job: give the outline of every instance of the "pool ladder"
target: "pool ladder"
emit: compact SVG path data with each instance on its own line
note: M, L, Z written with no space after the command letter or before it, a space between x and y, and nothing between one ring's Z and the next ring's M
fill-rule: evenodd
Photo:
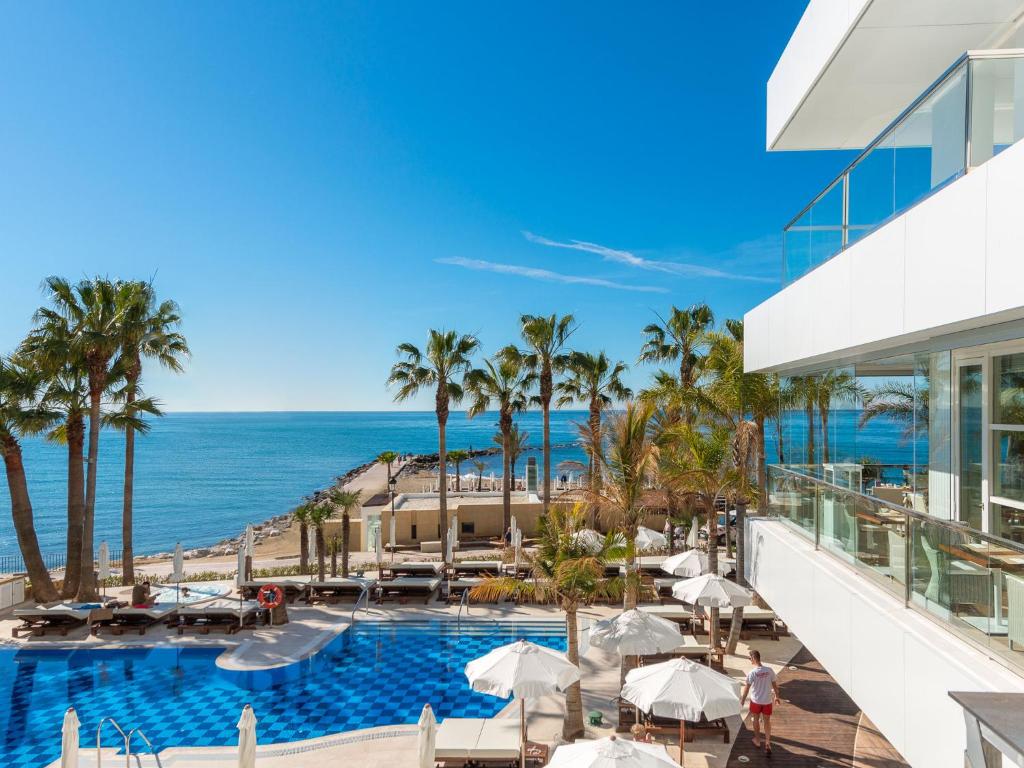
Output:
M141 728L133 728L126 733L114 717L104 717L99 722L96 732L96 768L102 768L102 750L101 732L104 724L108 722L115 728L123 740L126 763L126 768L131 768L131 740L136 734L148 746L157 766L161 766L160 759L151 742ZM139 755L136 755L136 763L140 765Z
M457 626L461 627L461 615L464 607L468 616L470 612L469 601L470 589L464 589L461 596L459 606L457 617Z
M355 602L351 615L351 622L355 623L357 611L361 602L365 601L365 612L369 615L369 598L371 591L371 584L366 584L361 591Z

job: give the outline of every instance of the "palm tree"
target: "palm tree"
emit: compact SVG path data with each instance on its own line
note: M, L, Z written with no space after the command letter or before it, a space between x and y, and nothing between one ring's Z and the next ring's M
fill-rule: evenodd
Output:
M499 417L499 427L503 440L503 532L511 526L511 437L514 424L512 415L525 409L529 401L528 392L537 378L524 359L514 347L505 347L493 359L485 360L482 368L470 370L466 375L465 385L471 401L467 416L474 418L486 412L492 404L497 406Z
M448 525L447 510L446 433L446 426L450 405L461 401L463 394L461 383L456 380L471 368L470 357L479 349L479 341L473 335L460 335L453 331L440 331L431 329L429 335L425 353L411 343L400 344L395 352L406 359L393 364L387 385L399 387L395 397L395 402L402 402L417 394L421 388L434 387L435 413L438 425L438 455L440 467L438 538L442 536Z
M569 354L565 363L567 378L557 384L555 388L558 395L557 405L562 408L575 402L585 403L589 411L588 426L590 437L588 441L591 491L595 496L600 493L601 412L616 400L626 400L632 396L632 392L623 382L621 377L629 368L621 361L613 364L604 353L595 354L576 351Z
M857 405L864 401L865 391L854 375L847 371L831 369L816 377L816 398L822 432L822 453L823 463L831 462L828 429L829 410L832 406L842 404Z
M386 465L387 469L387 474L389 486L392 478L392 466L398 457L398 452L388 450L381 453L377 456L375 460L377 463Z
M572 314L567 314L560 318L555 314L548 316L536 316L527 314L520 317L522 339L531 350L526 354L526 362L538 376L539 394L532 399L542 408L543 432L543 512L548 512L551 489L550 408L554 392L554 375L563 371L567 357L564 351L568 340L578 327Z
M50 277L44 282L52 308L39 308L35 320L43 324L53 323L58 317L68 324L77 355L84 362L89 396L89 416L88 453L82 543L82 569L77 599L82 600L96 599L93 540L100 431L102 427L102 399L110 380L111 365L121 348L123 319L130 304L131 289L124 283L116 283L104 278L85 279L73 285L63 278Z
M470 458L469 452L462 449L451 451L448 452L447 460L454 465L456 478L455 481L455 488L456 492L461 492L461 464Z
M528 450L528 446L529 432L521 431L516 423L513 425L510 435L509 447L510 463L510 473L514 486L516 477L516 464L520 456ZM500 431L492 435L492 441L499 446L503 445L504 439Z
M311 517L312 502L305 501L293 510L292 515L293 520L299 524L299 567L300 573L305 574L309 572L309 563L308 528Z
M166 369L178 373L183 370L182 360L190 354L186 339L176 330L181 321L178 304L169 300L158 302L152 282L133 281L124 284L126 306L120 322L120 358L125 380L123 391L124 415L130 418L124 425L125 443L125 459L122 507L122 562L123 584L134 585L133 514L135 436L137 430L131 418L144 411L135 404L138 398L143 358L155 360Z
M362 498L361 491L350 491L340 487L335 487L330 490L328 500L335 510L340 510L342 519L342 577L347 578L349 574L350 532L350 525L351 513L360 507Z
M706 335L714 323L714 315L708 304L695 304L685 310L672 306L668 318L659 317L660 323L649 324L642 330L647 337L641 349L638 361L642 363L678 362L678 384L681 391L685 392L695 387L701 371L701 352L707 341ZM687 410L686 423L692 423L694 418L693 411Z
M317 557L317 570L319 581L324 582L326 575L326 543L324 533L324 526L331 516L334 508L328 503L312 504L309 511L309 523L315 530Z
M46 409L41 403L43 379L39 372L18 361L0 359L0 453L3 457L11 503L11 514L19 546L35 599L41 602L57 601L59 595L42 558L34 525L33 513L22 455L20 440L23 436L37 434L45 430L61 416L57 413Z
M905 382L894 379L885 382L865 394L859 424L862 427L875 418L887 418L902 423L904 427L901 437L905 440L913 439L915 429L927 431L929 422L928 405L929 401L928 388L917 386L912 382Z
M651 432L652 405L647 402L627 403L623 412L609 419L603 435L597 435L604 443L603 450L597 450L587 444L594 438L586 427L581 429L585 446L601 458L604 481L598 493L590 492L589 497L595 507L602 508L612 513L609 529L621 531L626 542L627 581L624 597L624 609L628 610L636 607L639 599L639 581L635 573L636 543L637 531L644 521L648 511L643 499L648 479L657 465L658 449Z
M532 579L498 578L486 579L469 593L471 598L487 602L493 602L506 597L531 599L542 602L554 601L565 615L568 659L578 666L580 661L577 610L599 598L616 598L622 593L621 579L604 579L605 562L621 555L621 548L616 546L611 535L606 538L598 552L593 552L585 542L575 537L575 533L586 526L582 508L553 504L549 513L539 518L537 550L532 559ZM565 740L570 741L585 733L580 682L567 689L565 700L566 709L562 734Z
M482 489L483 472L487 465L484 461L475 458L472 463L478 474L476 486L476 491L480 492Z

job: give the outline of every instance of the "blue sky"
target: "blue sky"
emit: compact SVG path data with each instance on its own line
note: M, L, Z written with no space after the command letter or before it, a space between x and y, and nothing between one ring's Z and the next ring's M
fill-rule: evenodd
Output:
M147 390L175 410L383 409L393 407L384 383L398 341L421 342L430 326L476 332L489 352L514 339L519 313L574 312L582 324L575 343L635 363L643 325L670 306L708 300L720 317L738 316L778 288L782 226L842 167L846 157L835 153L769 154L764 151L765 83L804 7L802 0L727 6L705 3L493 3L110 4L5 4L0 7L0 165L1 353L11 350L26 330L45 274L156 277L157 290L181 303L194 355L186 376L150 375ZM650 370L634 367L630 380L642 386ZM427 398L403 407L431 407Z

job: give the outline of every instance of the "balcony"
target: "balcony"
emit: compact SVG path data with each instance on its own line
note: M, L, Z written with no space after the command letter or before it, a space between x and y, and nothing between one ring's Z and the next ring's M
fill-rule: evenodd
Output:
M784 228L783 285L788 285L1024 137L1024 48L967 52L891 123L854 161Z

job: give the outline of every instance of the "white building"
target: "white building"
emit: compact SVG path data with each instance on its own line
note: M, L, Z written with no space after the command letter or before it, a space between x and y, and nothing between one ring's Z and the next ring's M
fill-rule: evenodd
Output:
M750 522L748 568L751 581L914 767L962 766L969 737L964 711L949 691L1024 692L1024 141L1024 24L1024 0L811 0L767 84L767 149L772 150L863 149L837 180L822 179L821 192L785 227L781 290L745 316L746 369L778 373L791 399L782 422L784 463L770 470L770 519ZM894 466L875 455L886 448L866 431L848 393L855 385L873 394L876 427L889 418L907 457Z

